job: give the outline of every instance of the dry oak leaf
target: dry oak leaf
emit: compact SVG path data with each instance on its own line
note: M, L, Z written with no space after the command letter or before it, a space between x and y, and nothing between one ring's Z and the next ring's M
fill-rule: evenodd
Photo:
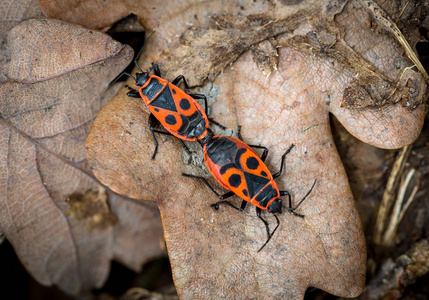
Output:
M91 28L102 29L111 25L118 21L122 18L130 14L130 3L135 2L134 6L138 6L138 1L108 0L104 1L90 0L82 1L76 0L72 1L50 0L39 0L40 7L44 15L48 17L66 21L71 23L78 24Z
M291 5L291 13L307 8L311 18L294 18L298 25L275 38L278 48L278 70L267 78L253 60L251 51L244 52L230 67L215 64L210 45L226 45L224 53L237 56L247 49L233 43L245 40L240 32L253 32L246 44L258 43L265 33L267 39L271 37L259 23L251 30L241 30L230 26L225 29L193 30L184 45L169 44L185 25L181 23L174 26L160 22L156 32L148 43L140 61L142 67L149 66L152 61L161 62L161 71L168 69L165 78L170 80L180 74L196 79L191 84L210 76L206 65L216 66L216 75L223 67L225 72L201 90L215 100L211 107L211 117L230 128L241 125L244 139L248 144L265 145L271 150L266 163L274 173L278 170L281 155L293 142L296 146L286 159L286 171L277 181L280 188L290 190L294 204L308 191L314 179L318 179L315 190L297 211L306 217L301 219L286 213L279 216L281 224L274 237L261 253L256 253L266 238L265 228L249 205L242 214L224 205L217 211L210 207L217 199L206 186L197 181L181 177L181 171L203 173L203 168L189 165L190 160L176 139L158 135L160 145L157 160L150 160L155 146L147 126L148 110L139 99L128 98L124 89L104 107L94 122L87 140L88 160L97 178L115 191L133 198L157 202L160 209L176 288L182 299L257 299L301 299L308 287L313 286L342 297L356 297L364 287L366 256L363 232L344 169L335 148L329 123L329 112L333 113L348 130L361 140L385 148L399 148L414 141L421 129L424 115L424 104L411 111L403 106L388 104L381 109L366 107L355 111L341 107L345 89L357 78L363 78L362 85L374 74L391 86L382 91L390 93L403 70L411 65L402 48L392 35L375 33L363 24L372 17L358 1L318 1L310 4ZM409 69L403 79L416 80L416 88L411 95L418 100L425 98L426 86L418 72ZM324 20L317 19L314 6L323 13L336 11ZM271 11L287 12L286 1L272 5L285 6ZM192 64L178 58L204 57ZM276 220L268 214L263 214L272 226ZM228 62L229 57L219 57L218 63ZM212 179L208 179L219 191L223 191ZM239 206L240 200L232 198L231 202ZM198 145L194 148L198 156L201 152ZM198 10L191 6L186 14ZM167 46L161 54L159 45ZM277 16L279 21L288 16ZM169 20L165 14L160 20ZM323 4L331 9L322 9Z
M39 4L37 0L21 0L17 1L13 0L5 0L0 2L0 71L0 81L6 80L6 75L7 71L5 68L7 65L9 57L7 48L6 43L7 34L10 30L24 19L42 17L42 13L39 7Z
M7 32L16 25L24 19L34 17L38 17L42 16L37 0L26 0L16 1L11 0L7 1L2 1L0 4L0 14L1 18L0 29L0 81L6 80L6 75L7 71L5 68L6 65L7 67L8 53L6 45L6 40ZM0 245L4 240L4 236L0 231Z
M0 155L0 228L11 243L22 263L37 281L45 285L56 285L67 293L82 294L103 285L109 273L111 260L115 259L138 271L142 263L162 253L160 242L162 232L158 209L152 205L143 205L106 191L93 176L88 167L85 154L85 139L93 120L100 109L113 94L104 92L108 84L133 58L132 49L113 40L105 34L58 21L33 19L20 23L9 32L7 43L10 59L7 69L7 79L0 83L0 126L2 141ZM76 201L65 201L72 198Z
M229 69L215 81L215 85L220 91L219 100L213 105L214 117L224 123L236 121L242 125L245 142L264 145L271 149L267 163L273 172L278 170L281 155L293 142L296 146L286 160L286 171L277 181L280 187L291 191L294 201L299 200L309 189L314 179L318 179L315 189L298 211L305 215L305 219L298 218L286 212L279 216L282 224L274 237L261 253L256 253L266 238L265 228L250 205L242 214L228 207L222 207L217 211L208 206L218 200L207 187L189 178L182 177L181 173L186 167L181 160L181 145L170 137L157 136L160 143L158 155L155 160L151 160L154 146L151 134L146 125L148 116L147 110L138 99L127 98L124 90L104 107L94 122L87 140L88 158L94 173L102 182L117 192L135 198L158 202L161 211L169 256L172 264L175 283L179 296L185 299L223 299L244 298L301 299L308 286L314 286L341 296L357 296L363 287L365 270L365 245L359 218L354 205L345 174L329 134L329 124L324 114L305 113L303 118L301 109L322 109L317 103L294 101L282 94L278 97L261 93L268 91L268 87L281 86L284 64L279 64L279 73L274 74L270 85L254 63L250 53L246 53ZM276 220L268 214L264 214L272 227ZM240 81L230 84L234 76L240 76ZM264 110L256 107L262 103L268 107ZM232 203L239 204L239 199L232 199ZM241 72L251 75L246 79ZM280 59L285 58L281 52Z
M208 12L227 13L238 13L243 11L242 7L233 2L229 1L222 3L216 1L184 0L177 1L161 0L152 0L148 1L134 0L106 0L101 2L96 0L89 0L83 1L75 0L71 1L51 0L39 0L40 8L45 16L96 29L102 29L110 26L121 19L130 14L137 15L143 24L150 28L156 28L162 30L158 33L163 34L169 31L173 31L182 32L191 25L196 25L201 26L209 16ZM258 1L253 3L249 1L246 5L248 12L252 11L257 13L261 8L265 9L269 8L269 4ZM174 39L174 35L164 34L168 39Z
M0 13L1 19L0 30L0 34L1 42L4 43L6 42L6 38L7 32L23 20L30 18L41 17L42 13L40 9L39 4L37 0L5 0L0 3Z

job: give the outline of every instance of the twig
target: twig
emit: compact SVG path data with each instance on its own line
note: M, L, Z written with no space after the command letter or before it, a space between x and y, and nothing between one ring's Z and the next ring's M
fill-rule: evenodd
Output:
M405 214L405 213L414 199L417 192L419 188L419 184L416 184L414 187L412 192L406 203L401 211L401 212L399 216L398 223L400 223L403 218L403 217Z
M384 105L390 97L394 96L393 95L396 91L397 90L403 75L408 69L411 69L417 66L415 65L414 65L404 68L398 80L397 80L395 88L394 88L389 96L385 99L383 101L381 105Z
M412 0L408 0L408 2L406 4L402 9L400 13L395 22L395 24L397 23L400 18L407 7L411 1Z
M382 244L382 234L384 230L387 216L393 204L395 191L397 187L399 179L400 178L407 160L411 151L412 146L408 145L403 148L393 166L392 172L388 180L378 212L374 235L374 243L378 244Z
M405 194L412 178L415 172L415 169L411 169L408 173L405 178L401 183L391 216L390 221L388 225L384 234L383 241L383 246L390 246L396 234L398 226L405 212L408 208L414 198L415 193L410 196L404 207L402 207L404 200ZM413 191L417 191L418 187L416 184Z

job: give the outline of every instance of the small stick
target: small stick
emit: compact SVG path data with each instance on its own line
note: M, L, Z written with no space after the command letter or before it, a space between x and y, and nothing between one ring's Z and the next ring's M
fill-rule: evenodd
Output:
M382 234L384 230L387 216L393 204L395 191L398 185L399 179L402 173L406 162L411 152L412 146L408 145L403 148L400 153L392 168L392 172L388 180L378 212L374 235L374 243L378 244L382 244Z

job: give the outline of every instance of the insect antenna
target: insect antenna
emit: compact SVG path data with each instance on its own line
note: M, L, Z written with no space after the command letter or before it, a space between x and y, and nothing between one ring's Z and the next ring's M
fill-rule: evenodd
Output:
M136 78L130 74L126 72L124 72L120 75L125 75L131 78L135 81L136 81Z
M143 73L144 72L140 66L139 65L137 61L141 54L144 48L144 47L148 40L152 35L155 31L156 30L152 31L149 35L145 40L139 52L135 58L134 61L134 63L140 71L141 72Z
M317 181L317 179L314 180L316 181L314 181L312 186L305 196L304 196L296 206L292 208L292 207L286 207L282 206L286 209L292 212L297 209L300 205L307 197L312 191Z
M144 72L140 66L139 65L137 61L141 54L147 41L155 31L152 31L149 35L145 40L142 46L134 60L134 63L137 67L142 73ZM126 72L122 72L124 73L119 74L114 80L110 82L106 88L106 90L112 86L115 83L124 75L125 75L132 78L135 81L137 81L135 77Z

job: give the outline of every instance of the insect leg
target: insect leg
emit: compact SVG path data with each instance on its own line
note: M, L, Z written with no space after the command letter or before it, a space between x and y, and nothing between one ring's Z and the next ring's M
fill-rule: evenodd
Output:
M223 195L221 195L217 192L214 189L207 181L204 177L194 175L185 173L182 173L182 176L184 176L199 179L203 181L210 189L213 193L215 193L217 197L223 200L228 198L234 195L234 194L232 191L228 192Z
M312 186L308 192L306 194L299 202L295 207L292 207L291 200L289 192L285 191L280 191L280 196L282 196L287 195L289 198L289 207L285 207L285 209L289 210L291 212L295 215L301 217L305 217L302 215L298 214L294 212L300 205L308 196L312 191L317 181L317 179L315 179Z
M213 204L210 205L210 206L215 208L216 210L219 209L219 204L226 204L230 206L239 211L243 211L245 208L247 204L247 201L243 200L241 205L240 208L239 208L227 201L223 201L217 202ZM223 197L228 194L231 193L233 194L231 196L235 194L231 192L228 193L224 194ZM229 197L229 196L230 195L226 196Z
M287 191L280 191L280 196L288 196L289 200L289 207L283 207L286 209L290 211L293 215L304 218L304 215L299 214L294 211L298 206L296 206L295 208L292 207L291 196L289 192ZM301 203L297 204L299 205Z
M211 118L208 118L210 122L219 127L223 130L225 130L227 127L223 125Z
M263 146L255 145L247 145L253 148L262 149L264 149L264 151L260 158L264 162L267 156L269 151L267 147ZM237 135L240 140L243 141L243 139L241 133L241 126L238 126L238 130Z
M168 135L172 136L173 135L169 132L168 132L157 130L154 128L160 123L159 120L152 114L149 115L148 122L149 128L153 137L155 146L154 155L153 153L152 159L155 159L158 149L158 143L154 133L165 134L163 135ZM187 146L185 145L183 141L179 139L180 142L183 147L187 152L189 154L191 154L191 152Z
M159 67L158 64L154 63L152 63L153 68L154 72L155 75L159 77L161 77L161 72Z
M205 95L201 94L190 94L188 95L195 99L203 99L204 101L204 110L207 116L208 112L208 108L207 99Z
M268 222L264 219L261 216L261 208L257 207L256 208L256 212L258 217L265 225L267 233L267 237L270 238L270 234Z
M288 196L289 202L289 208L292 208L291 196L289 192L287 191L280 191L280 196Z
M263 162L264 162L267 156L269 151L267 147L256 145L247 145L253 148L262 149L264 149L264 151L261 156L262 157L260 157Z
M241 134L241 127L239 124L238 129L237 136L242 142L243 140L243 138Z
M182 146L189 155L193 154L192 153L192 152L186 145L183 140L179 139L178 139ZM174 136L169 132L167 132L153 129L155 130L152 131L160 134L162 134L172 136Z
M205 95L201 94L190 94L188 95L195 99L203 99L204 101L204 110L207 116L208 114L208 108L207 99ZM212 118L208 118L210 122L224 130L227 128L221 124L213 119Z
M172 84L177 86L177 85L182 79L184 82L185 88L188 89L189 87L184 76L182 75L177 76L171 83L172 83Z
M136 98L141 98L140 94L138 94L140 93L136 91L134 92L135 91L131 91L127 93L128 98L129 97Z
M192 152L185 144L183 140L179 139L179 143L180 142L182 146L189 155L193 154L192 153Z
M128 91L127 96L135 98L141 98L141 97L138 91L132 88L127 85L125 86L129 89L129 93Z
M284 163L286 155L289 153L294 146L294 144L291 144L291 145L282 156L280 171L275 174L273 174L273 179L277 178L278 177L282 174L283 170Z
M192 89L198 87L202 87L202 85L189 86L184 76L182 75L177 76L171 83L172 83L172 84L177 86L177 85L182 79L184 82L185 88L188 89Z
M149 126L150 131L151 131L154 141L155 145L155 149L152 159L154 159L157 153L158 147L158 143L155 136L154 132L161 134L173 136L174 135L169 132L157 130L154 128L160 123L158 119L151 113L148 120ZM186 145L183 140L179 139L179 141L187 153L189 154L193 153L191 151Z
M156 153L157 155L158 147L158 143L154 133L155 132L155 128L158 123L159 125L159 120L151 113L148 119L148 122L149 128L153 137L154 143L155 145L155 149L153 154L152 159L155 159Z

